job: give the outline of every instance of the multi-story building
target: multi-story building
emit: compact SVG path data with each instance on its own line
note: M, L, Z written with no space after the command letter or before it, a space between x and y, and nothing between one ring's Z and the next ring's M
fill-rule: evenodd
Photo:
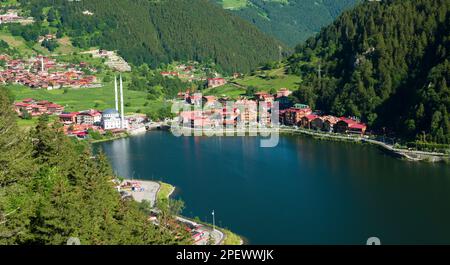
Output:
M95 110L89 110L85 111L81 111L77 116L77 123L80 124L94 125L98 125L101 123L102 119L102 114L99 112Z

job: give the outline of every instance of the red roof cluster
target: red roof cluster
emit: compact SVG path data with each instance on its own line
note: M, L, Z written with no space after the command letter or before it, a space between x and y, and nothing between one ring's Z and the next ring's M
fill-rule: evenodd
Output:
M23 116L24 112L26 112L32 116L39 116L45 114L59 114L63 112L64 111L64 107L60 105L52 103L52 102L45 100L38 101L31 98L27 98L19 102L14 103L14 108L16 112L19 116Z
M349 128L356 129L366 129L367 127L367 125L358 121L354 119L345 117L341 117L340 119L339 117L339 121L345 122L348 126Z
M226 80L223 78L210 78L206 81L208 82L208 87L214 87L221 86L225 84L226 84Z
M36 57L29 60L15 59L11 59L8 57L3 56L6 63L6 70L0 71L0 79L5 82L21 84L32 88L67 87L86 87L92 85L96 80L95 76L89 75L85 75L83 71L77 69L77 67L72 68L65 64L59 64L52 59L45 57ZM42 67L44 67L44 71L42 71ZM83 67L79 65L78 68Z

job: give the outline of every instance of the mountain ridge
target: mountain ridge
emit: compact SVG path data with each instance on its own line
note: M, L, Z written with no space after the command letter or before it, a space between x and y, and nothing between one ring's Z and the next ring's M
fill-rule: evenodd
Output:
M375 129L383 133L390 131L409 139L415 139L426 142L450 143L450 92L449 88L450 64L450 57L448 49L450 45L450 1L408 1L391 0L382 2L368 2L342 14L333 24L325 28L315 37L311 38L304 44L298 46L295 53L289 59L291 72L302 75L304 81L296 95L299 100L307 102L317 108L339 115L359 116ZM322 74L320 80L317 73L320 69Z
M73 39L73 43L78 47L85 48L95 46L107 49L118 50L123 57L135 65L146 63L153 66L178 60L212 61L221 66L224 72L248 72L260 64L270 60L279 59L279 46L285 47L281 42L263 33L245 20L231 14L207 0L199 0L185 1L181 0L163 1L133 0L119 0L103 1L99 0L70 2L59 0L31 0L22 5L37 13L38 19L43 10L50 8L56 17L56 25Z
M211 0L220 5L231 12L252 23L264 32L277 38L290 46L294 46L320 31L320 28L329 24L343 11L354 6L359 0L297 0L243 0L239 1L217 0ZM228 8L232 2L236 8Z

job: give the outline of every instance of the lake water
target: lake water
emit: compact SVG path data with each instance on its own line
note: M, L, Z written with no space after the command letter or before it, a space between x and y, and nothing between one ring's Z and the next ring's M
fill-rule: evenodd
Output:
M190 217L198 217L205 221L212 222L211 211L215 210L216 224L230 229L246 238L250 244L365 244L368 238L374 236L380 238L382 244L450 244L450 165L409 162L394 158L373 146L316 140L305 136L281 136L277 148L261 148L259 137L174 137L169 132L157 131L139 136L98 144L94 147L102 147L110 159L116 172L121 176L164 181L178 187L175 197L184 200L186 207L183 214Z

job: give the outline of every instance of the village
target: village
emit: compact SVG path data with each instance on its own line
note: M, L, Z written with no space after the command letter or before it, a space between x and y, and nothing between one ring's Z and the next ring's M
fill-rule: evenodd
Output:
M60 89L65 87L72 88L91 88L101 86L94 75L89 75L85 73L85 71L95 73L97 69L90 67L86 62L81 62L78 64L69 64L61 62L58 62L54 59L43 56L37 56L26 59L15 59L7 55L3 54L0 57L0 61L4 61L4 68L0 67L0 84L20 84L35 89L48 89L46 90Z
M210 67L205 66L193 61L189 61L184 63L177 62L173 62L172 64L167 66L164 70L160 70L160 74L164 77L176 77L183 81L194 82L207 82L208 87L215 87L223 85L227 83L226 79L222 77L222 75ZM236 78L236 77L240 76L239 72L232 75Z
M184 110L179 112L178 119L179 125L183 127L202 129L224 129L237 128L241 126L256 128L258 126L270 127L272 122L271 108L277 101L279 108L279 124L289 126L300 127L319 131L336 133L364 135L367 129L367 125L361 122L356 117L337 117L330 115L325 115L320 111L313 111L308 105L302 104L293 104L289 97L293 92L285 88L281 88L274 95L266 92L257 92L250 98L242 97L235 101L230 101L228 97L205 96L200 93L192 93L189 91L178 93L178 98L188 109L191 105L194 110ZM215 83L216 79L209 79L207 83ZM264 110L265 113L258 113L258 106L260 111Z
M89 134L97 133L101 135L109 134L111 136L115 136L125 134L138 134L146 131L146 126L149 121L145 114L134 114L126 116L124 112L123 85L121 76L119 82L115 79L115 108L110 108L102 111L94 109L83 110L72 112L64 112L64 106L45 100L35 100L31 98L23 99L22 101L14 103L14 109L18 116L24 119L46 115L52 115L57 117L57 121L63 125L63 130L66 135L76 137L80 139L85 139L89 137ZM117 86L120 81L120 88Z
M235 101L230 105L228 98L219 98L215 96L204 96L200 93L180 92L178 96L179 102L188 107L199 107L193 110L180 111L178 116L174 121L183 127L206 129L231 129L243 126L256 128L261 125L268 127L272 126L271 108L276 101L279 106L279 124L287 126L301 127L318 131L362 135L366 134L367 126L354 118L346 117L337 117L330 115L321 115L319 111L314 111L308 106L304 104L290 104L288 97L292 92L287 89L280 89L273 95L266 92L258 92L250 99L243 97ZM14 109L18 116L24 119L46 115L52 115L58 118L55 120L63 125L63 130L66 135L84 139L89 138L91 133L106 134L114 136L126 133L135 134L144 132L148 129L149 119L145 114L137 114L125 115L123 104L123 89L121 80L116 80L115 93L116 104L115 108L100 110L92 109L69 112L64 112L64 106L45 100L38 100L27 98L14 103ZM265 106L266 115L258 115L258 108L261 104Z
M272 126L272 122L286 126L301 127L325 132L348 133L362 135L366 134L367 126L355 118L325 115L320 111L315 111L305 104L294 104L291 99L292 91L286 88L281 88L274 93L270 93L262 91L256 92L252 95L240 96L232 102L230 97L214 95L204 95L198 91L187 90L178 93L176 102L181 103L186 107L195 109L179 112L175 122L185 128L208 128L214 130L239 128L243 127L256 128L262 125L267 128ZM92 108L67 112L64 106L45 100L36 100L32 98L26 98L14 103L14 108L19 117L26 119L44 115L54 115L56 121L63 124L64 134L82 139L91 138L96 135L106 135L110 138L126 134L135 134L144 132L148 129L149 121L147 115L138 113L125 116L124 109L123 86L122 77L114 79L115 107L102 110ZM101 87L102 83L94 75L98 71L86 62L81 62L74 64L59 62L56 59L39 55L34 57L17 59L5 54L1 54L0 61L4 62L0 68L0 84L19 84L34 89L43 89L50 90L66 88L90 88ZM234 73L232 77L223 77L211 69L194 62L176 63L169 67L174 71L160 71L161 75L169 78L173 77L186 80L204 82L208 90L224 86L231 80L239 77L240 73ZM95 58L105 59L105 64L117 72L129 72L132 68L119 56L115 52L97 49L85 52ZM278 104L279 120L275 120L271 114L274 103Z

